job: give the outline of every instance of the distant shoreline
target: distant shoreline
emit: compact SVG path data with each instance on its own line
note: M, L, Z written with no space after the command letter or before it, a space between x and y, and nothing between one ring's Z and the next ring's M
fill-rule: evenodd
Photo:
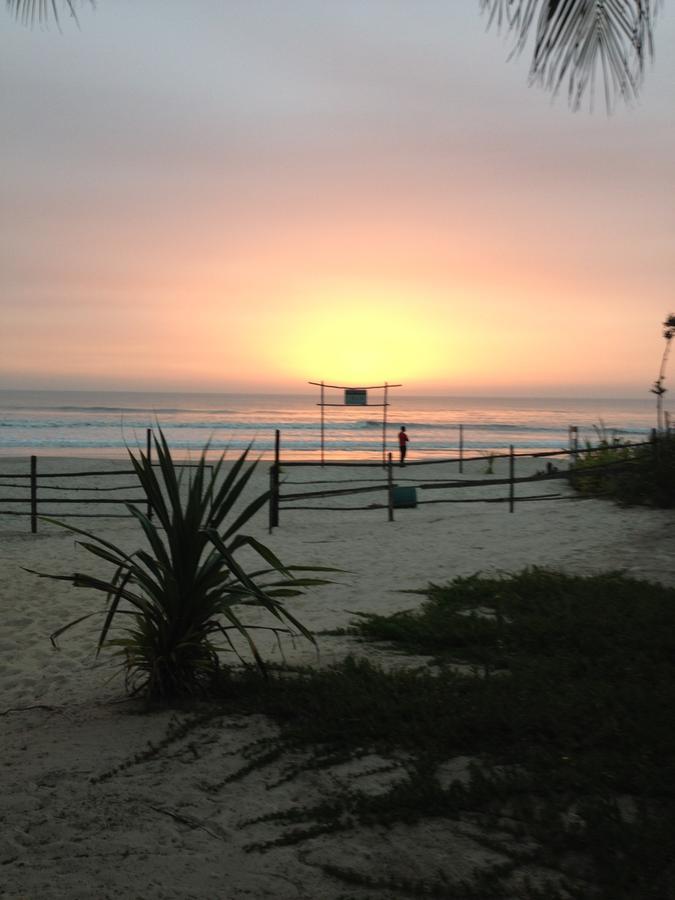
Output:
M318 407L316 395L224 395L81 392L0 392L0 458L35 455L42 456L125 459L127 447L145 447L147 429L160 426L177 458L197 456L208 442L212 448L211 455L238 454L248 446L268 460L273 455L276 430L280 431L282 459L320 459L322 446L326 459L382 459L383 448L398 456L396 433L404 423L410 436L409 459L457 459L462 445L465 455L489 455L507 451L512 444L517 451L546 452L569 447L569 426L576 426L582 447L587 440L595 444L602 435L633 441L644 440L655 420L651 403L640 400L489 399L396 395L385 408L381 397L369 396L367 405L344 405L339 391L329 407Z
M212 398L224 397L251 398L265 397L274 398L292 397L316 402L317 396L316 391L201 391L138 389L127 389L17 388L1 388L0 393L0 402L4 395L50 395L59 394L75 396L111 395L116 396L197 397L201 396ZM439 391L399 391L395 397L414 400L423 399L461 401L469 401L564 402L600 402L604 403L643 402L651 406L653 402L649 390L618 395L561 393L548 394L470 393Z

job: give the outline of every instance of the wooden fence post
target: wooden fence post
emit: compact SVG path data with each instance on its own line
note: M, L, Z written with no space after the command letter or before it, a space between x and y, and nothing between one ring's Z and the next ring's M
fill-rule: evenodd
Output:
M152 431L149 427L146 430L146 454L149 465L152 465L151 457L152 455ZM148 519L152 519L152 505L148 499L147 508L147 515Z
M394 507L393 496L393 472L392 455L390 451L388 454L387 469L388 508L388 521L394 521L394 515L393 511Z
M280 432L277 428L275 431L275 451L274 462L270 470L270 489L269 512L269 532L271 534L273 527L279 527L279 503L280 459Z
M658 466L659 458L659 435L656 429L652 429L651 436L651 442L652 458L654 467ZM658 479L658 473L657 476Z
M463 426L461 423L459 426L459 474L463 473L463 457L464 443Z
M510 445L509 456L509 512L514 513L514 472L515 466L514 449L513 445Z
M33 534L37 533L37 457L33 455L30 458L30 497L31 519L31 531Z
M324 383L322 380L321 385L320 401L321 417L321 467L324 468L325 442L325 390Z
M578 426L570 425L568 428L568 437L570 457L572 462L576 461L578 454L579 445L578 430Z

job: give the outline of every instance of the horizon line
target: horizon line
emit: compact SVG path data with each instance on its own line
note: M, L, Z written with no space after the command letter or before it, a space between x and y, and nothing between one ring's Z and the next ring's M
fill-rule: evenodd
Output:
M132 394L236 396L278 396L315 397L315 392L304 390L242 390L186 389L126 388L113 387L99 388L74 388L34 387L28 388L0 387L0 393L60 393L83 394ZM441 397L463 399L562 400L634 400L647 399L651 391L647 387L642 395L632 391L626 394L592 394L585 391L581 393L547 393L541 394L531 393L459 392L436 390L415 390L411 393L396 395L400 397Z

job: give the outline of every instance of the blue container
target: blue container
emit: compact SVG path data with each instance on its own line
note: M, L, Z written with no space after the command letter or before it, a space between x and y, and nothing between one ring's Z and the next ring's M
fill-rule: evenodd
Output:
M393 508L416 508L417 504L416 488L407 486L395 486L393 489Z
M345 405L350 406L363 406L367 405L367 391L364 389L345 389L344 400Z

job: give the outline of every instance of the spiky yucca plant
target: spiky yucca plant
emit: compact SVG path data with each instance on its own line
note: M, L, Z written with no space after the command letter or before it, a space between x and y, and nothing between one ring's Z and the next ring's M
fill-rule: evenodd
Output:
M250 447L224 473L224 454L211 467L207 462L207 447L183 484L184 470L174 461L161 428L154 442L157 459L155 466L144 452L129 454L152 517L133 504L127 506L142 528L148 547L129 554L105 539L69 525L62 525L85 539L78 542L92 554L116 567L110 580L85 574L60 575L33 573L106 593L107 604L103 625L98 639L97 654L106 647L121 656L129 690L156 701L205 692L221 670L220 651L235 648L229 633L234 630L244 637L259 667L265 668L249 629L235 610L243 606L265 607L283 626L272 631L295 629L311 641L311 633L283 606L283 598L300 594L305 586L326 583L323 578L307 577L306 572L332 571L322 567L285 566L269 548L240 530L269 499L266 492L241 509L234 510L258 463L247 461ZM256 552L263 562L263 569L248 572L234 556L244 547ZM52 641L68 629L99 612L93 612L68 623L53 634ZM113 625L119 626L112 636Z

